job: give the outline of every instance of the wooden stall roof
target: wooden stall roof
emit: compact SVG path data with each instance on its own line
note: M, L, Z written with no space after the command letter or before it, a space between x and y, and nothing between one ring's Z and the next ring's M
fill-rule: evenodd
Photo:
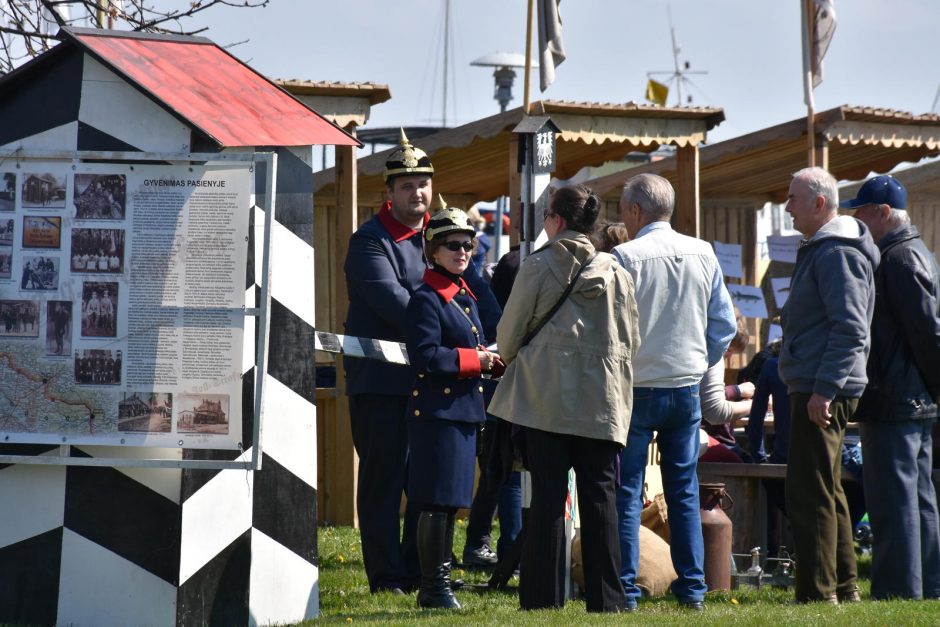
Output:
M370 106L383 103L391 99L391 94L387 85L370 82L315 81L296 79L274 79L275 83L295 95L341 97L356 97L368 99Z
M816 132L827 140L829 169L837 179L855 180L865 177L870 171L885 172L903 162L916 162L925 157L940 154L940 116L933 114L917 115L903 111L845 105L815 114ZM806 119L799 119L704 147L700 151L701 195L714 198L757 197L776 202L784 201L792 173L806 166L807 154ZM676 159L672 157L585 182L608 201L619 195L621 186L629 177L642 172L657 173L676 183Z
M342 128L363 126L368 120L372 106L388 101L392 97L387 85L371 83L315 81L295 79L273 79L274 83L329 120Z
M214 43L204 38L80 28L62 28L59 35L65 40L60 46L76 45L112 70L185 124L193 128L220 147L255 146L346 145L361 145L355 139Z
M627 152L637 150L651 151L664 144L682 146L704 142L708 131L724 121L723 109L717 108L691 107L665 107L627 103L617 104L552 101L537 101L531 105L531 115L548 115L561 130L557 138L556 177L569 178L584 166L595 165L623 157ZM491 201L510 192L509 154L513 128L524 118L520 107L427 136L417 144L429 154L435 167L435 187L449 195L460 195L471 201ZM358 159L359 199L368 202L369 193L384 194L383 168L390 149ZM335 172L329 169L314 174L314 189L318 196L332 195Z

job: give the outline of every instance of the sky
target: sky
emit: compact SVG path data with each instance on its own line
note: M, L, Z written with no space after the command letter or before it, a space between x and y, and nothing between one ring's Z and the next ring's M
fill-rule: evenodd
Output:
M724 108L726 121L709 133L708 144L804 116L799 0L562 0L560 7L567 58L556 70L556 81L543 93L538 92L538 74L533 75L532 98L619 103L644 101L647 72L673 68L669 21L670 11L682 62L708 74L691 76L693 105ZM442 93L444 0L273 0L264 9L215 9L200 19L211 27L206 35L221 45L236 44L228 50L268 77L351 82L370 81L389 85L393 99L374 107L368 126L439 125L443 116ZM825 61L824 81L815 91L817 112L844 104L882 107L921 113L929 112L940 87L940 66L934 62L940 13L939 0L834 0L838 27ZM451 55L447 120L449 127L498 113L491 68L470 67L470 61L495 51L524 52L526 0L451 0ZM510 107L522 105L522 73L520 69ZM669 105L675 104L675 91L670 92Z

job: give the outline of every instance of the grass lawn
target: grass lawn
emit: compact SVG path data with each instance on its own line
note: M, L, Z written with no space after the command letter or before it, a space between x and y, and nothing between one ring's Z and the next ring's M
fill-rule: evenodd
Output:
M697 614L678 610L672 597L641 600L638 613L625 615L586 614L583 601L572 601L561 611L520 612L515 591L493 592L466 588L457 592L463 610L453 612L416 609L415 595L370 594L362 565L358 530L346 527L319 528L320 597L321 619L302 624L366 622L401 625L421 624L502 625L608 625L616 622L649 625L857 625L890 625L896 627L911 625L940 625L940 601L915 602L906 601L870 602L839 606L830 606L821 604L798 606L787 604L793 592L768 589L740 589L731 593L718 592L707 595L705 613ZM457 570L455 575L472 584L484 585L488 578L487 573ZM458 521L455 540L455 554L461 556L466 526L466 521ZM863 597L867 599L869 581L862 579ZM867 563L860 563L860 571L867 572Z

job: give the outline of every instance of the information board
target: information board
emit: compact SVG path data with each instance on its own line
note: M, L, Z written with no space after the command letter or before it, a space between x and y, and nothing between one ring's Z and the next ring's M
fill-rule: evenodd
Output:
M28 160L0 165L0 442L147 446L181 448L239 449L242 430L242 387L248 223L254 178L250 161L200 166L91 164Z

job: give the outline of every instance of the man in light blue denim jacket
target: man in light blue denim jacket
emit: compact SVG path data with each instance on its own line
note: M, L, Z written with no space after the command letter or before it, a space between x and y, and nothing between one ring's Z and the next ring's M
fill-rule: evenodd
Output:
M649 444L655 430L660 454L664 493L670 514L672 561L678 576L671 589L682 607L701 611L706 590L704 578L704 550L700 518L697 474L698 434L701 417L699 383L708 368L719 362L737 330L732 304L715 253L707 242L674 232L669 223L675 204L675 191L665 178L643 173L626 181L619 206L631 240L614 248L613 253L635 281L641 344L634 361L634 404L627 444L621 454L621 486L618 493L622 564L621 577L627 598L627 610L635 608L640 591L636 584L639 545L638 538L643 482Z

